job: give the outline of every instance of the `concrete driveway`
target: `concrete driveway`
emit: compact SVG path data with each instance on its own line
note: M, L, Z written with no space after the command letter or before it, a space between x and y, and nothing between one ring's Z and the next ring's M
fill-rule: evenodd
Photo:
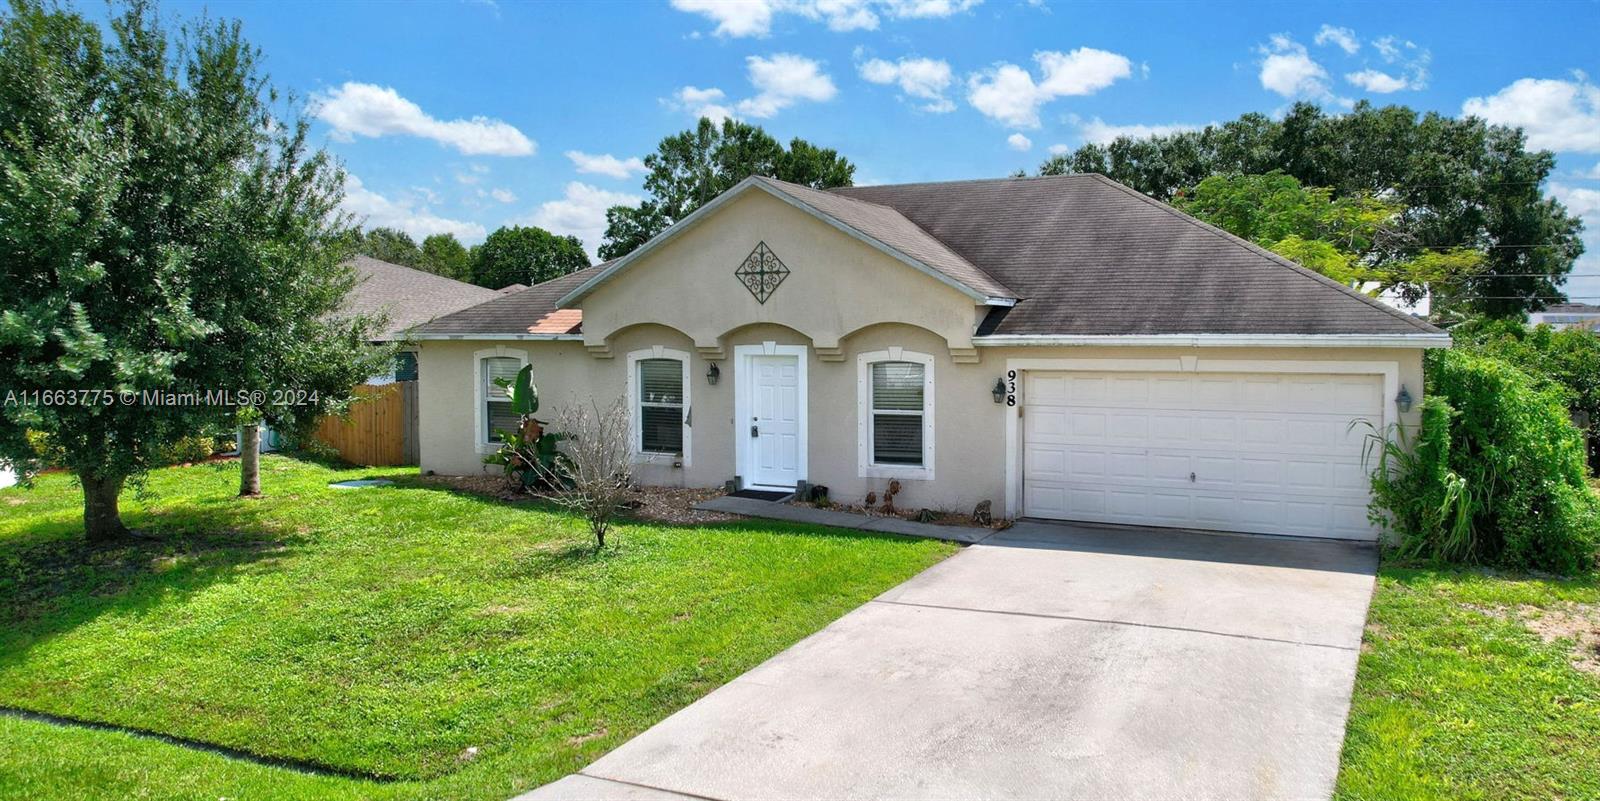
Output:
M575 774L522 796L528 799L1327 799L1333 787L1376 558L1372 548L1346 543L1024 522L916 576L665 720Z

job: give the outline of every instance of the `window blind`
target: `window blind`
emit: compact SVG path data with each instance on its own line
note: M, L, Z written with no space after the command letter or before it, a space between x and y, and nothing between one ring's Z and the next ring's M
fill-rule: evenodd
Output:
M678 454L683 450L683 364L675 359L644 359L638 365L640 450L647 453Z
M512 412L507 390L496 383L496 379L514 380L522 365L518 359L509 357L490 357L483 360L483 396L485 403L484 421L485 425L484 437L486 442L498 442L503 439L498 432L516 430L520 422L519 416Z
M924 365L906 362L880 362L872 365L872 443L874 464L922 465L923 461L924 431L923 422L924 400Z

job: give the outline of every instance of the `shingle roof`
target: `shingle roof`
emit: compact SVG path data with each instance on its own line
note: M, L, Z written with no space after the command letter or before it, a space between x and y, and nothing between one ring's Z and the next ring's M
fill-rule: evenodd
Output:
M969 262L1016 292L1021 301L1011 309L996 309L978 333L1032 335L1191 334L1399 334L1438 333L1436 328L1099 175L1081 175L857 187L829 190L832 194L892 207Z
M563 296L611 264L606 262L505 295L489 289L492 299L439 318L417 329L418 334L432 336L476 334L576 334L581 330L581 309L559 309L556 304Z
M1012 290L909 219L901 212L889 206L838 193L824 191L760 176L759 181L889 247L936 270L958 283L990 297L1014 299L1018 297Z
M371 314L386 313L389 319L385 339L400 339L407 329L499 296L496 291L415 269L363 256L355 256L349 264L358 273L357 282L346 298L344 309L352 314Z

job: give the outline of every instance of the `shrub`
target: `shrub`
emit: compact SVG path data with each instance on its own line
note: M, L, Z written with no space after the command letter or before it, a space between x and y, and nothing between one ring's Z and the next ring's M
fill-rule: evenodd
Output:
M1526 373L1535 380L1537 387L1559 391L1564 403L1591 433L1600 422L1600 337L1587 328L1554 329L1548 325L1526 326L1519 320L1501 320L1481 319L1456 326L1452 331L1455 347L1506 361ZM1600 438L1590 435L1587 457L1591 466L1600 466Z
M160 451L159 456L160 464L166 465L201 462L207 459L215 453L216 437L209 435L190 435L180 439Z
M1592 568L1600 538L1600 502L1586 484L1582 438L1570 423L1561 394L1540 388L1537 381L1504 361L1465 351L1446 351L1429 356L1429 398L1422 406L1422 427L1416 435L1397 435L1390 444L1374 439L1381 452L1373 479L1373 519L1395 530L1405 555L1572 573Z

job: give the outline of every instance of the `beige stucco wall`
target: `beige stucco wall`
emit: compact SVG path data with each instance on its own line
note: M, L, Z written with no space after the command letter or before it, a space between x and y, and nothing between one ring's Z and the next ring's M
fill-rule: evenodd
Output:
M660 346L689 354L690 451L683 460L664 459L639 465L638 480L646 484L712 487L736 476L736 436L745 430L732 419L740 377L734 348L766 342L807 346L808 481L829 486L836 501L853 501L886 485L887 478L861 478L858 468L857 354L897 347L934 356L935 465L933 481L902 480L901 506L967 509L984 498L1005 509L1008 407L993 402L990 390L1012 359L1161 359L1193 369L1210 360L1396 363L1399 381L1420 402L1423 384L1420 349L1123 347L973 348L971 338L981 312L970 298L764 193L753 190L676 237L582 299L584 341L426 341L420 347L421 467L444 475L481 473L484 447L475 428L476 353L497 348L524 354L542 397L541 419L556 420L563 405L575 402L608 404L626 393L628 353ZM759 241L765 241L792 272L765 305L758 303L733 275L735 269ZM704 377L712 360L721 368L720 384L711 387Z
M902 480L902 506L965 509L986 498L1002 509L1005 496L1007 407L993 402L990 390L1010 359L1164 359L1180 363L1183 357L1194 357L1197 367L1210 360L1397 363L1400 381L1420 401L1422 386L1421 350L1411 349L1061 347L1051 348L981 348L979 363L953 362L941 338L926 330L906 325L878 325L858 332L843 341L844 361L822 361L812 349L808 356L808 481L829 486L836 501L858 500L869 491L882 491L888 479L858 476L857 354L897 347L934 356L935 465L933 481ZM736 476L734 402L739 379L733 346L766 342L809 345L807 338L790 329L768 325L749 326L728 336L728 359L720 361L721 381L710 387L704 377L709 363L688 349L688 338L680 332L654 325L631 328L615 340L612 359L593 358L577 343L426 342L422 345L420 403L422 418L422 468L445 474L475 474L483 468L473 429L473 353L499 345L522 350L531 361L544 404L540 417L553 420L564 403L598 401L603 405L625 394L627 352L659 345L690 352L691 453L687 465L641 464L637 477L644 484L714 487ZM1404 423L1417 423L1415 406Z

